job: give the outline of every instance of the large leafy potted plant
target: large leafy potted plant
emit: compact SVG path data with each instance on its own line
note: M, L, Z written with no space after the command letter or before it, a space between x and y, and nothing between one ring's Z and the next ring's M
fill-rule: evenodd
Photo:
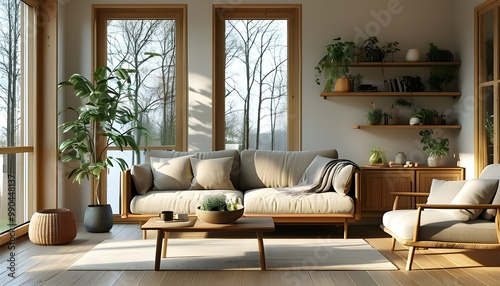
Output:
M433 167L443 166L443 158L449 154L449 139L444 137L432 137L433 131L428 129L418 132L422 136L421 143L423 143L423 151L429 155L428 160L428 166Z
M138 147L134 138L134 132L148 133L146 129L139 124L136 116L127 105L123 104L130 82L130 73L135 71L119 68L111 69L107 67L99 67L93 73L93 82L80 74L74 74L66 81L59 83L59 89L69 86L73 87L75 96L82 100L83 104L76 108L69 107L64 111L74 111L77 116L76 120L65 122L59 126L64 134L68 134L69 138L65 139L59 146L62 162L76 161L80 164L68 173L68 178L73 178L73 182L81 184L84 179L92 179L94 196L96 203L88 206L85 213L84 220L85 228L90 232L106 232L110 230L113 224L112 210L109 204L104 205L100 204L100 188L99 183L102 173L115 163L124 171L128 166L127 162L121 158L108 156L106 150L111 146L117 146L122 152L125 146L129 146L138 153Z
M315 68L317 73L316 76L316 83L320 86L319 74L324 73L326 80L324 91L331 92L335 83L335 91L350 91L351 86L349 78L347 76L349 72L349 66L354 56L356 47L354 42L351 41L343 42L339 36L333 40L334 42L325 47L326 54L319 61Z

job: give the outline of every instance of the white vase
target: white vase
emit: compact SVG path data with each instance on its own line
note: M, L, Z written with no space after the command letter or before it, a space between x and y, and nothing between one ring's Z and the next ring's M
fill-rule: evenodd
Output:
M417 117L412 117L411 119L410 117L409 124L412 125L419 125L420 123L420 119Z
M407 53L406 54L406 61L414 62L419 61L419 57L420 57L418 49L408 49Z

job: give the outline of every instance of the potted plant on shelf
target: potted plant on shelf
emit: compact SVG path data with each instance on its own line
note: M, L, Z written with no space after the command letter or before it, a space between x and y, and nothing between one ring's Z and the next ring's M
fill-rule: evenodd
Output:
M239 197L228 198L225 194L219 193L216 194L213 194L204 196L200 201L200 205L197 207L196 212L197 215L200 220L210 223L222 224L234 222L242 216L244 211L244 208Z
M443 165L443 158L449 154L449 139L444 137L432 137L433 131L428 129L418 132L422 136L421 141L423 145L423 151L428 154L428 167L437 167Z
M401 50L398 48L399 42L395 41L393 42L389 42L385 45L381 47L378 46L379 40L375 35L364 40L361 44L361 49L364 49L366 58L366 61L373 62L382 62L387 55L396 53L396 52Z
M419 119L422 124L429 125L432 123L432 119L436 116L437 116L438 112L434 109L421 108L416 110L415 109L412 117L415 117Z
M440 91L446 90L446 86L450 85L453 80L457 78L457 74L458 66L452 66L432 65L430 71L430 75L428 80L429 86L432 91ZM429 43L429 50L427 54L427 61L434 62L454 62L454 57L452 52L448 50L437 47L434 43Z
M82 105L76 108L69 107L64 111L74 111L77 116L76 120L65 122L59 126L64 134L68 134L69 138L65 139L59 146L62 163L76 161L80 163L67 174L68 178L73 178L73 182L81 184L84 179L93 179L93 192L96 204L89 205L85 211L84 220L85 228L90 232L106 232L110 230L113 224L112 210L109 204L101 205L100 200L100 180L102 172L115 163L124 171L128 166L124 159L108 156L106 152L107 148L113 145L123 151L124 147L129 146L136 152L138 151L133 132L147 134L147 130L140 125L136 116L128 106L122 104L128 91L127 87L131 83L130 73L135 71L119 68L112 70L107 67L99 67L93 73L93 81L79 74L74 74L66 81L59 83L58 90L71 85L74 90L74 95L83 101Z
M382 109L376 107L375 105L376 104L372 102L372 107L366 114L366 118L367 122L371 125L377 125L381 123L383 117L383 113Z
M343 42L340 37L333 39L334 42L325 46L326 55L323 56L315 67L316 71L316 83L320 86L319 74L324 73L326 80L324 91L328 92L333 90L332 89L335 84L335 91L350 91L351 86L349 78L347 76L349 72L349 66L352 62L355 51L355 43L351 41Z

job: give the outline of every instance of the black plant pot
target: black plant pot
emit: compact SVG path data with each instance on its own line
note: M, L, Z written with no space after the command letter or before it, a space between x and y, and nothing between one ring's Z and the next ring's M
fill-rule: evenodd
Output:
M84 224L85 228L88 232L97 233L101 233L108 232L112 228L113 224L113 215L111 207L109 204L104 205L88 205L85 212L84 217Z
M366 55L367 61L372 62L382 62L384 57L384 55L381 49L369 49L366 51Z

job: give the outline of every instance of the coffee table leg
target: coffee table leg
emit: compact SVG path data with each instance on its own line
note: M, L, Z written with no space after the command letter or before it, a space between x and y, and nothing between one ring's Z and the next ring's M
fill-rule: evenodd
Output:
M162 249L162 258L166 258L167 246L169 236L169 232L164 232L163 244Z
M155 262L154 269L155 271L159 271L160 269L161 258L162 242L164 235L164 231L162 230L158 230L157 233L156 249L155 258Z
M261 270L266 270L266 265L264 248L263 241L263 236L262 232L258 232L256 233L257 235L258 243L260 259L260 264Z

